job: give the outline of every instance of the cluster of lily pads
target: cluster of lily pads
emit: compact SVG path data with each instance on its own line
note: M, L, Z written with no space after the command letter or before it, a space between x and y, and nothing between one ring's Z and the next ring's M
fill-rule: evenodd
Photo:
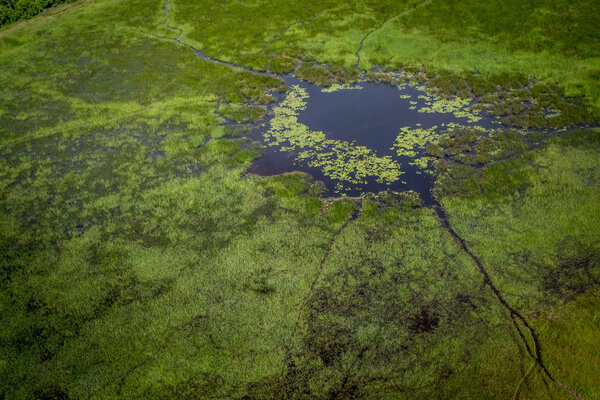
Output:
M388 156L378 156L369 148L345 141L329 139L323 132L311 130L308 126L298 122L298 112L306 108L306 101L309 96L305 89L295 84L291 89L283 102L274 109L274 116L271 121L270 129L264 135L265 142L271 146L277 146L281 151L296 152L296 160L321 169L325 176L335 180L355 184L366 183L368 178L374 178L380 183L390 184L399 180L402 173L399 163Z
M309 96L306 90L298 85L294 85L280 104L274 108L274 116L271 120L269 129L264 135L265 143L270 146L276 146L280 151L292 153L297 163L319 168L325 176L337 182L335 191L339 192L344 190L344 186L362 184L372 179L381 184L389 185L398 182L404 172L400 162L389 155L381 156L368 147L358 145L354 142L330 139L323 132L314 130L298 121L298 113L306 108ZM412 81L399 79L402 83L397 85L400 97L410 102L410 109L423 113L444 113L451 114L455 117L465 119L465 123L485 134L485 129L474 124L481 120L480 110L471 107L471 100L456 97L448 99L426 90L426 87ZM432 173L431 162L435 158L425 153L425 149L429 144L438 142L445 132L460 125L450 122L423 129L419 123L414 127L407 126L399 127L398 134L391 148L398 157L410 157L409 164L418 167L418 173L424 172ZM359 82L352 84L335 84L321 90L326 93L342 90L359 90L363 88ZM405 89L411 85L419 90L418 98L413 100L414 94L406 93Z

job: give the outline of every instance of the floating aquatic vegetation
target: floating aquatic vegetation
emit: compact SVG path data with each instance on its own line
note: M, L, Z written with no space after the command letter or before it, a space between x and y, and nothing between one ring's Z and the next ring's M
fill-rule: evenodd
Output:
M321 88L321 92L325 93L329 93L338 91L343 90L358 90L363 89L363 87L359 85L355 84L345 83L343 84L335 83L330 86L322 89Z
M309 91L302 84L292 85L282 103L273 109L274 114L264 138L266 144L289 154L283 164L301 168L317 168L332 184L336 192L355 191L364 185L382 184L375 190L384 190L392 184L401 183L401 176L409 181L415 179L414 174L433 173L431 166L436 154L425 150L429 146L442 146L442 141L453 128L470 127L478 131L486 128L473 125L481 118L471 108L471 101L460 98L445 99L434 94L424 85L407 85L407 81L393 85L399 89L390 101L398 101L395 109L386 103L384 107L397 114L381 125L373 124L375 131L366 130L370 123L345 110L346 102L340 111L339 103L333 109L344 114L356 126L322 122L330 117L324 108L324 99L315 94L315 104L319 105L316 123L323 124L316 129L311 129L310 122L305 122L304 117L309 121L314 110L308 109ZM320 93L329 93L340 90L373 90L369 83L355 82L350 84L333 84L330 88L320 89ZM400 73L386 73L386 79L402 82L404 76ZM409 110L414 110L404 117L396 118ZM385 143L385 137L389 137L389 142ZM432 116L426 114L446 114ZM357 99L362 96L357 92ZM389 133L384 129L392 129ZM379 130L383 126L384 132Z
M286 98L279 106L274 109L274 116L271 122L270 128L264 135L265 142L270 146L278 146L281 151L296 152L296 161L305 162L311 167L320 168L325 176L343 182L354 184L366 183L368 178L373 178L379 183L390 184L399 180L402 173L399 163L388 156L379 157L369 148L345 141L328 139L323 132L311 130L308 126L298 122L298 112L306 108L306 100L308 96L306 90L295 84L291 89ZM337 185L338 190L343 186Z
M465 126L465 125L453 122L450 122L446 123L442 123L441 126L442 127L446 129L463 128L469 128L469 129L478 131L482 133L487 132L491 135L492 133L496 131L496 129L487 129L481 126L477 125L471 125Z
M428 169L429 163L435 159L434 157L426 156L421 156L423 157L416 158L409 164L414 165L418 167L424 171L422 172L433 174L434 171L432 169ZM417 171L417 174L422 173L419 171Z
M480 121L482 118L479 114L482 109L471 106L472 100L463 98L457 96L449 99L441 97L434 93L432 93L430 88L411 79L408 83L404 82L397 85L399 91L403 91L409 86L423 92L423 93L416 96L406 93L401 93L400 98L410 101L410 110L418 109L419 113L451 113L458 118L466 118L470 124ZM425 106L418 107L418 101L424 102ZM395 79L400 79L403 75L400 72Z
M405 127L401 128L399 133L391 149L396 151L399 156L405 156L413 158L410 164L417 166L422 169L426 169L428 167L429 161L433 160L433 157L425 156L420 156L425 148L430 143L435 143L438 139L437 126L434 126L428 129Z
M419 108L418 112L425 113L452 113L458 118L467 118L470 123L477 122L483 118L477 114L477 110L469 110L468 107L471 103L471 99L464 99L459 97L455 97L451 99L445 99L438 96L426 96L420 95L419 98L425 99L427 106Z

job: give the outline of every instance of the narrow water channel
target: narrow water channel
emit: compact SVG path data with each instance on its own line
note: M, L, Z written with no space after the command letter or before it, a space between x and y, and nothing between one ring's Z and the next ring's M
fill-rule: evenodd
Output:
M302 104L296 108L282 108L290 94L279 96L279 104L274 107L275 115L252 133L253 139L266 144L265 154L253 162L248 172L266 176L296 171L306 172L326 185L326 195L339 195L358 196L367 192L377 193L384 190L417 192L426 206L437 205L432 193L434 179L430 159L425 152L427 144L434 143L446 130L457 126L478 128L484 137L500 126L498 121L483 113L475 115L469 108L469 102L441 100L429 93L424 86L408 83L409 76L404 76L406 83L397 86L385 83L359 82L341 87L325 89L300 80L290 75L282 76L267 72L257 71L207 56L202 51L180 41L181 29L169 25L169 0L166 0L164 16L166 28L179 34L173 41L192 50L201 59L251 73L283 79ZM293 113L295 118L282 122L290 126L281 130L282 118L276 114L279 109L280 114ZM288 127L295 132L291 137L284 132ZM317 141L313 140L315 136L321 136Z

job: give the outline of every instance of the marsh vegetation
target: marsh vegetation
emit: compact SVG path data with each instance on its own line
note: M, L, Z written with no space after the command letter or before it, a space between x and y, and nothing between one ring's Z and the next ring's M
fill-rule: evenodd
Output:
M589 1L348 1L282 1L204 2L185 0L78 0L0 30L0 397L14 399L310 399L455 398L590 399L599 398L600 218L599 41L596 6Z

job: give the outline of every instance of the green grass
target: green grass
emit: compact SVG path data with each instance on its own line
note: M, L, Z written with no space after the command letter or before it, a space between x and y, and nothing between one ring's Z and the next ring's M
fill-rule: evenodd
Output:
M416 1L366 3L359 2L310 4L282 2L250 2L207 5L195 2L179 1L172 4L172 24L184 30L184 39L213 57L264 70L268 69L289 72L302 61L310 63L315 61L328 66L330 71L341 80L355 78L356 53L362 39L366 38L361 54L361 68L366 71L377 65L390 68L424 66L431 75L444 70L455 72L478 72L487 77L505 73L517 73L551 82L558 82L569 96L586 96L588 105L598 112L600 93L598 85L598 39L594 3L586 1L530 3L493 1L482 4L472 1L455 2L445 1L420 2Z
M0 397L13 399L218 398L509 398L519 389L522 399L568 398L564 390L550 383L538 367L525 376L532 362L507 313L487 286L473 261L459 246L432 209L423 207L415 193L370 195L358 200L321 200L322 186L301 172L263 178L246 174L247 167L264 149L247 137L249 123L265 117L276 92L286 90L281 80L205 61L172 40L178 33L165 27L165 2L153 0L81 0L0 30ZM363 70L378 64L391 70L403 65L421 80L438 76L433 85L447 95L486 96L499 86L519 100L534 97L543 105L562 107L560 94L584 96L586 104L597 104L597 30L587 4L542 2L544 9L522 4L515 20L514 4L460 2L455 8L437 0L413 9L419 2L195 2L172 0L168 25L184 30L181 39L212 57L261 70L291 72L322 85L354 79L359 42L371 31L360 54ZM594 372L599 368L597 330L599 186L598 130L522 136L516 131L497 133L484 140L458 128L426 151L436 158L437 193L454 229L482 262L505 299L523 314L538 333L545 365L556 379L590 399L600 395ZM587 115L564 102L565 126ZM368 79L398 83L389 73L370 72ZM543 80L540 86L526 87L531 76ZM558 14L559 7L569 7L569 14Z
M425 398L475 395L472 388L465 388L461 377L469 376L481 385L479 394L491 392L499 396L509 393L515 370L487 370L476 377L470 374L454 374L485 366L491 361L482 331L495 331L495 337L507 346L499 356L510 365L520 365L520 360L502 309L494 302L490 292L481 287L479 272L460 250L449 234L442 229L432 211L423 209L402 212L394 208L382 210L380 205L371 202L363 205L365 214L349 225L336 238L318 281L306 300L303 319L290 346L286 369L280 376L268 379L253 390L251 398L282 398L284 392L291 398ZM490 385L487 380L495 380L501 384ZM455 283L447 286L448 279ZM461 330L460 339L455 335Z
M449 213L451 223L487 267L491 278L510 304L528 315L533 324L542 328L541 344L548 352L550 371L587 398L594 398L600 394L594 375L599 362L595 350L594 332L597 328L593 293L600 279L600 232L595 222L600 218L600 208L596 200L600 194L598 183L598 155L600 132L595 130L571 133L562 138L553 140L549 146L509 161L490 165L479 171L474 171L468 179L474 184L453 189L452 168L445 174L441 189L447 195L442 197L442 203ZM578 368L574 369L557 352L568 358L572 347L577 347ZM570 339L566 339L566 332L570 332Z
M295 60L318 61L325 64L330 64L350 74L356 62L355 53L358 49L361 38L370 30L390 16L409 8L416 1L382 1L375 3L366 3L358 1L341 3L327 0L319 3L278 1L271 2L254 0L249 2L220 4L200 3L193 1L181 1L173 2L173 25L183 28L185 40L193 43L210 56L259 69L267 69L273 61L278 62L276 57L288 57Z
M489 1L484 4L473 1L463 1L459 3L448 1L434 1L400 18L391 19L381 28L367 38L361 57L361 68L367 69L377 65L390 65L396 67L404 65L423 65L434 72L441 69L456 72L478 72L486 76L501 73L520 73L526 76L559 83L569 95L586 95L589 104L597 111L600 104L600 87L598 83L598 38L595 18L594 3L586 1L525 3L517 1Z

